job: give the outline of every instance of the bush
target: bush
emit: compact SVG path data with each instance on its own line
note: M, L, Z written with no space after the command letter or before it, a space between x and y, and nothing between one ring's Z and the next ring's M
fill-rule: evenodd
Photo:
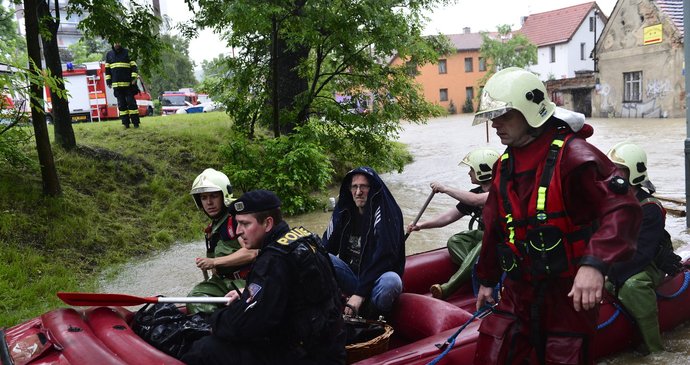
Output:
M474 106L472 101L470 98L466 98L466 100L462 108L462 112L465 113L473 113L474 111Z
M457 112L457 111L456 107L454 103L451 98L448 108L448 113L452 115L456 114Z
M282 210L284 214L291 215L310 211L319 207L319 200L312 196L312 192L323 192L330 181L334 171L323 147L319 145L309 125L302 127L293 134L276 138L259 138L251 141L245 136L234 138L223 152L224 157L230 164L224 168L234 186L238 187L243 191L258 189L265 189L273 191L279 196L282 202Z

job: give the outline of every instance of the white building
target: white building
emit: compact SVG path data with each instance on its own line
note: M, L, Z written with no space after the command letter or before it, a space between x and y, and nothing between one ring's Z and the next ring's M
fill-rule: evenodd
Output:
M67 16L67 9L68 0L58 0L60 16L60 25L57 36L59 48L66 48L82 39L82 33L77 27L83 16L75 15ZM25 25L23 5L15 5L16 15L19 33L23 36L25 35ZM152 6L155 15L161 18L161 8L159 0L135 0L141 4L147 4ZM51 10L54 15L54 1L48 1ZM119 0L125 6L132 0Z
M534 44L538 47L538 63L529 67L531 71L537 73L542 81L576 77L576 72L585 71L595 71L594 52L594 47L606 23L607 19L594 1L546 12L529 15L524 20L523 25L519 32L523 34Z

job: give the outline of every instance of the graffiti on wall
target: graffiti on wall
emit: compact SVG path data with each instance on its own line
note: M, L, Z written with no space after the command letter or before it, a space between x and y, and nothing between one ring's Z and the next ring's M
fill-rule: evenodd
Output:
M663 111L661 104L663 98L672 91L670 80L649 80L647 84L642 102L627 102L621 103L620 110L616 110L616 105L617 93L615 88L608 84L601 84L597 92L600 96L600 116L605 117L642 118L661 118L667 116L667 112Z
M605 83L598 86L597 92L600 96L600 105L599 109L601 117L615 117L615 100L616 90L609 85Z

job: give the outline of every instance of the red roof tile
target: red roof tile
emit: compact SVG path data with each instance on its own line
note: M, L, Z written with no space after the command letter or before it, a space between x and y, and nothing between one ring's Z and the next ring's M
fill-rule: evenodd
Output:
M531 42L539 47L549 45L563 43L569 41L582 23L592 8L596 6L595 1L568 7L546 12L529 15L526 19L520 33L524 34Z

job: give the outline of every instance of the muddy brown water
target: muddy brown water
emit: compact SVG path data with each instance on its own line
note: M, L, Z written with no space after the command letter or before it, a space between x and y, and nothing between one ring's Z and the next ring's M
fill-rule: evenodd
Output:
M449 117L433 119L425 125L405 124L399 140L407 145L415 160L400 173L389 173L382 176L401 207L406 224L411 222L419 212L431 191L429 185L433 181L465 189L471 189L467 167L457 165L467 152L477 147L490 146L502 151L503 147L491 128L487 130L485 126L471 126L471 115L458 115ZM592 119L588 121L596 131L589 141L605 152L615 144L626 139L638 144L648 152L649 177L658 188L657 195L684 200L684 143L686 128L684 119ZM101 291L108 293L125 293L144 296L156 295L185 296L192 286L204 277L194 264L194 258L204 254L204 242L178 243L168 250L114 269L101 275ZM662 336L668 351L658 354L642 357L632 351L610 358L599 360L599 364L690 364L690 324L684 324ZM406 251L410 254L444 246L448 237L466 228L469 221L465 218L446 227L412 233L407 242ZM331 212L318 211L313 213L292 217L287 220L292 226L301 225L316 233L323 234ZM666 227L678 245L690 241L684 218L668 214ZM455 200L442 194L436 194L422 216L422 222L455 206ZM690 256L690 249L683 248L681 254L685 257ZM669 203L667 207L679 209L685 208ZM338 194L335 188L330 194Z

